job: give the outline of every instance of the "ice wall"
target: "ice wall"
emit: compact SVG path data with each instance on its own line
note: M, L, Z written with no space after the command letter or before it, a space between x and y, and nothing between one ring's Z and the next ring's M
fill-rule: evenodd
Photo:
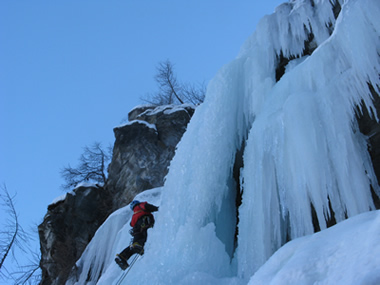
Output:
M146 273L153 284L182 284L187 280L192 280L194 274L213 272L214 278L222 278L235 275L230 265L234 249L234 239L236 224L235 193L235 182L232 178L232 169L236 151L240 146L246 135L250 122L249 113L244 104L248 86L245 84L242 69L245 60L237 60L223 69L208 87L208 97L205 103L198 107L187 130L178 146L175 157L171 163L162 195L162 206L156 220L156 225L148 242L148 247L144 261L145 265L153 270ZM137 280L138 276L131 272L130 280Z
M131 237L129 233L131 220L133 212L128 205L112 213L98 230L87 247L79 260L78 260L70 278L66 283L68 285L84 285L103 284L108 285L114 283L122 271L114 261L117 253L119 253L130 244ZM155 188L141 193L134 198L140 201L147 201L154 205L160 206L161 200L161 194L162 188Z
M244 193L242 206L239 211L241 216L239 225L240 233L237 254L239 276L244 277L250 276L257 269L287 240L313 233L312 212L313 207L321 229L326 228L326 221L333 213L336 222L374 208L370 191L370 184L377 185L368 153L365 139L360 133L354 121L354 108L363 100L368 108L372 107L371 98L367 83L374 85L379 84L379 1L346 1L335 24L329 1L315 1L314 13L309 12L310 6L307 1L295 1L278 7L277 13L264 19L260 24L258 31L250 41L261 44L266 43L287 54L298 55L306 37L300 36L302 24L308 22L315 36L318 47L311 56L297 58L289 62L284 75L266 95L250 131L244 156L245 166L242 172ZM328 23L335 25L333 35L328 35ZM252 44L245 48L244 54L250 54L249 48L254 48L256 44ZM288 35L284 37L283 26L288 27Z
M367 151L366 138L361 135L355 123L355 106L363 102L367 108L373 108L368 84L379 85L380 61L380 5L378 0L350 0L337 2L325 0L299 0L286 3L278 7L275 13L262 19L255 32L244 45L237 59L223 67L209 85L205 102L197 109L178 147L163 189L160 210L156 215L156 227L150 231L144 256L131 271L125 284L139 284L143 278L153 284L246 284L257 269L280 247L288 240L312 233L315 227L326 228L326 220L333 217L337 222L374 208L370 192L370 183L378 192L377 183ZM244 165L240 175L241 189L237 189L237 181L232 176L237 150L244 150ZM237 247L235 238L237 222L235 201L238 191L242 191L242 205L238 208L239 217ZM289 61L280 80L276 81L276 70L282 57ZM109 284L110 278L110 273L101 278L97 284ZM336 20L333 11L333 5L343 8ZM115 272L116 265L110 262L108 272ZM304 54L306 43L308 44L308 55ZM313 225L312 211L316 219Z
M209 85L205 102L197 109L179 145L167 176L156 226L149 239L144 264L150 270L143 275L155 284L189 284L200 276L222 280L247 280L285 241L313 232L312 205L321 230L327 226L325 220L331 216L329 201L337 221L374 208L370 193L370 183L377 184L366 148L365 138L359 133L354 122L354 107L363 100L367 107L373 107L367 83L379 84L379 3L375 0L360 0L340 1L342 10L336 22L331 1L292 1L278 7L273 15L265 17L258 26L257 30L243 47L237 59L222 68ZM234 249L234 238L236 222L236 185L232 173L236 152L245 144L244 165L241 174L243 196L242 205L239 209L239 224L238 247ZM283 77L276 83L276 68L281 54L290 59ZM310 56L302 56L306 40L317 48ZM130 281L139 281L139 273L135 271L128 276Z

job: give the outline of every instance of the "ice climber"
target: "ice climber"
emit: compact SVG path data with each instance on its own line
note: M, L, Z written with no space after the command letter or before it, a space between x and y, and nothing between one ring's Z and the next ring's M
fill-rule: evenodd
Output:
M130 265L127 262L130 257L134 254L138 254L142 255L144 252L144 245L147 239L147 230L153 226L155 221L152 212L156 212L159 208L153 205L146 202L140 202L136 200L131 202L130 206L133 212L133 215L130 224L132 228L129 233L133 236L133 239L131 245L124 249L121 253L117 254L115 260L118 265L124 270Z

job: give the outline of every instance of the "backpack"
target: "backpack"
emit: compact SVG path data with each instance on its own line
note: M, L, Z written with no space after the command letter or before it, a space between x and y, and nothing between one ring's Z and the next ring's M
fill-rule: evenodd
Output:
M155 220L154 219L153 215L149 214L150 215L145 215L139 218L134 227L130 230L130 234L133 236L135 236L141 233L149 228L153 228Z
M149 228L153 228L155 220L154 219L153 215L145 215L139 219L142 220L140 228L141 228L141 231Z

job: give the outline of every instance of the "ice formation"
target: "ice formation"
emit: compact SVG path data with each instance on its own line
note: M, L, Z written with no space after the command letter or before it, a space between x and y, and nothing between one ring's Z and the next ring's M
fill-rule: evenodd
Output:
M370 191L370 184L379 194L378 185L367 150L366 139L358 130L355 120L355 107L363 101L365 108L374 108L368 85L379 86L380 22L380 4L378 0L341 0L337 1L319 0L296 0L280 5L273 14L263 18L254 33L243 46L237 58L222 68L209 85L205 101L196 111L177 149L161 195L160 210L157 214L155 229L150 230L145 255L134 267L124 284L141 283L142 278L152 284L247 284L256 271L286 242L315 232L311 213L314 212L318 227L323 231L327 226L326 221L333 216L337 222L374 209ZM120 215L128 225L126 209L115 214L114 233L121 232L117 239L107 232L106 242L107 252L91 255L97 258L91 273L95 285L98 272L104 272L97 284L111 284L120 273L110 257L120 249L121 238L129 240L126 228L116 217ZM89 269L84 267L89 258L87 252L79 263L86 277ZM236 208L236 200L242 194L241 206ZM241 167L239 177L234 174L234 167ZM241 152L243 165L235 164Z

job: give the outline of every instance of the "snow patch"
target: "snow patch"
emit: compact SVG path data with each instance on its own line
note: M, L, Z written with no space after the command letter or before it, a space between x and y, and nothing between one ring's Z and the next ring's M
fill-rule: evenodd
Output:
M144 125L149 128L155 130L153 131L157 132L157 129L155 125L142 120L135 120L128 122L124 124L120 125L114 128L123 128L123 127L135 124L140 124Z
M318 233L293 240L285 245L280 249L260 268L250 280L249 285L264 284L278 285L309 284L345 284L349 285L364 284L380 284L380 245L377 238L380 236L380 210L362 214L347 220L333 227Z
M104 184L102 183L94 183L83 181L79 183L75 186L75 187L74 191L79 188L82 187L88 187L86 188L95 187L93 188L103 187Z
M67 193L64 194L55 198L50 204L51 205L53 205L63 201L66 199ZM75 195L75 193L74 192L70 192L70 194Z
M195 110L196 107L194 105L190 104L183 104L181 105L173 105L171 109L165 109L164 114L168 114L168 115L173 113L181 111L185 111L187 112L186 108L191 108Z
M151 104L145 104L143 105L138 105L133 108L129 113L131 113L135 111L136 110L146 108L154 108L158 106Z

